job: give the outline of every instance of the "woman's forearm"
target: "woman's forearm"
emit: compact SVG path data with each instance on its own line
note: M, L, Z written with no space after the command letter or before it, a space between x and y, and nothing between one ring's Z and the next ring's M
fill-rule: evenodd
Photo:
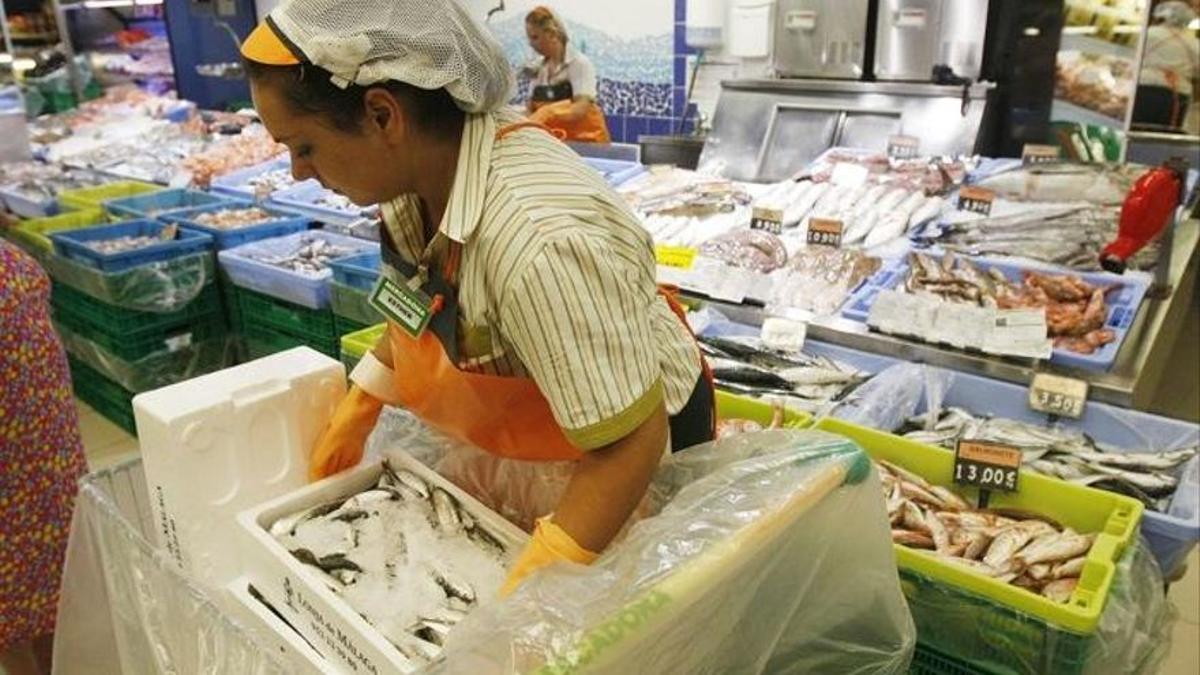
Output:
M643 498L652 477L662 458L668 439L668 418L665 408L660 405L659 409L629 435L613 444L586 453L578 463L552 519L583 548L597 553L603 551L620 530Z

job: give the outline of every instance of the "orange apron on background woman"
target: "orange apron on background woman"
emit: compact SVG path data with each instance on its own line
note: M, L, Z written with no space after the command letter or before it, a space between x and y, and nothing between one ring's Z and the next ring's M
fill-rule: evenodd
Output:
M424 278L421 289L432 301L434 312L425 330L416 338L389 320L387 333L393 361L395 403L411 411L425 423L458 440L470 443L493 455L511 459L539 461L573 460L581 457L583 452L569 442L555 418L548 402L532 379L471 373L458 369L457 348L458 309L457 278L462 255L462 244L451 240L446 258L440 270L414 266L399 255L385 227L381 246L385 263L407 280L419 274ZM706 427L698 430L710 440L715 429L714 395L708 367L701 355L703 374L686 408L672 420L678 422L686 410L692 419L682 420ZM500 130L498 138L532 123L523 123ZM674 301L670 295L663 294L669 305ZM676 302L671 309L681 312Z
M595 101L591 101L584 117L578 120L570 122L562 120L560 116L569 112L573 105L573 89L569 81L553 85L537 85L533 87L530 101L533 111L529 116L533 122L553 130L561 130L565 136L563 140L598 143L610 143L611 139L602 110Z

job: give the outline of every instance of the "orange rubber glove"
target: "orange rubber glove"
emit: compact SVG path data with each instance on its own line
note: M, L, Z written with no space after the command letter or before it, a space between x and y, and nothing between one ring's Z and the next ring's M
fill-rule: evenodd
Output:
M352 467L362 460L366 438L374 428L383 406L381 401L367 393L357 385L351 385L347 394L340 402L310 455L309 479L315 481Z
M552 563L562 560L586 565L591 564L599 554L584 549L563 529L551 521L548 516L538 520L531 540L513 566L505 583L500 590L500 598L507 597L519 586L528 575Z

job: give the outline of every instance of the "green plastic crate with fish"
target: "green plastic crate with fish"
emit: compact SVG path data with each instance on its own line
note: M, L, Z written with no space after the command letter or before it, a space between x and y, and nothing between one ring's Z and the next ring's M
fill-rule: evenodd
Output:
M219 337L227 333L223 314L216 312L197 317L182 325L170 326L152 326L134 333L110 333L102 329L90 319L71 308L53 306L53 319L75 333L85 335L91 340L121 359L135 361L156 353L176 351L190 346L195 342Z
M65 191L59 195L59 203L61 207L80 210L91 208L103 208L103 201L157 192L164 190L163 186L137 181L118 181L97 186Z
M921 642L974 664L985 672L1031 672L1030 664L1044 664L1043 672L1080 672L1089 641L1095 632L1115 577L1116 562L1136 536L1144 506L1134 499L1030 473L1021 473L1016 493L992 493L989 512L978 512L968 506L978 498L975 488L947 490L953 483L954 453L839 420L824 419L816 427L854 439L876 461L890 462L892 469L881 469L881 476L894 475L891 493L886 495L895 525L896 554ZM984 521L982 548L967 524L976 519ZM917 538L919 523L933 534ZM954 507L954 499L966 500L968 508ZM1040 591L1014 585L1023 582ZM935 554L912 546L938 550ZM954 550L966 544L967 552Z
M43 261L53 253L53 244L48 234L109 223L102 209L92 207L76 211L70 211L53 216L23 220L8 230L8 237L40 261Z
M177 311L164 313L137 311L106 303L63 284L55 284L52 293L53 306L83 319L100 331L116 336L139 335L147 331L164 330L185 325L193 321L201 320L221 312L220 298L215 284L207 284L195 299Z
M340 339L340 349L341 360L346 367L348 372L352 370L368 351L372 349L386 331L386 323L380 323L351 333L342 335Z
M384 320L384 316L368 303L368 292L340 283L336 279L331 282L331 308L335 314L364 325L372 325Z
M812 419L810 415L783 406L773 405L751 398L717 390L715 395L717 414L718 436L722 435L724 429L728 428L730 433L741 433L776 427L791 428L801 427Z

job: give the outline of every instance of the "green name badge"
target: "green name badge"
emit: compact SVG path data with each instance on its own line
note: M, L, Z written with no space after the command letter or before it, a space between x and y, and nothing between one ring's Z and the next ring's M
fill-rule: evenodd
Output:
M425 330L432 316L431 301L425 293L418 289L412 289L392 281L385 276L381 276L370 294L369 301L371 305L388 319L398 324L413 338L418 338Z

